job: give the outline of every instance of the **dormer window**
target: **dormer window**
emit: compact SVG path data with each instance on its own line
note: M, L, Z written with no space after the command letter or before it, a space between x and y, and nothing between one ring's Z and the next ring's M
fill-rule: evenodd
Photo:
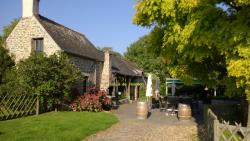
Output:
M37 39L33 39L33 48L34 52L43 52L44 50L44 39L42 38L35 38Z

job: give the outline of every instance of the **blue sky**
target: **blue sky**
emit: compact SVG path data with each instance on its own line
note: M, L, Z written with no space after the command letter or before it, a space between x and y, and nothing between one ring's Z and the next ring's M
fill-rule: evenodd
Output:
M132 23L132 17L135 12L134 8L135 0L40 0L40 14L65 26L82 33L86 35L93 44L98 47L113 47L114 50L121 53L125 52L127 47L132 43L136 41L140 37L148 33L150 29L137 26ZM22 5L21 0L1 0L0 5L0 29L2 32L3 26L8 25L13 19L21 17L22 11Z

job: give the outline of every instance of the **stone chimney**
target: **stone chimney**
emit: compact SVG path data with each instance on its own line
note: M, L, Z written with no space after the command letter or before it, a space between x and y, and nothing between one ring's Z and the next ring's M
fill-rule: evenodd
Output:
M22 0L22 16L23 18L27 17L31 17L35 15L38 15L39 13L39 4L40 0Z
M112 73L111 71L111 67L112 63L111 65L110 49L105 49L104 52L104 62L102 72L101 79L101 83L100 88L104 90L108 90L109 87L111 82L111 77Z

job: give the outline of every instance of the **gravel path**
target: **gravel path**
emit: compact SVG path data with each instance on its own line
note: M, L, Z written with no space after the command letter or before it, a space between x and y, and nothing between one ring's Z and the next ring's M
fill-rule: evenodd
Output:
M86 139L88 141L192 141L197 140L198 125L194 119L186 121L180 121L174 116L166 116L164 112L161 112L157 109L151 111L151 116L146 120L140 120L136 119L136 103L131 104L127 104L123 105L117 110L111 112L119 118L120 122L114 125L110 128L106 130L91 136Z

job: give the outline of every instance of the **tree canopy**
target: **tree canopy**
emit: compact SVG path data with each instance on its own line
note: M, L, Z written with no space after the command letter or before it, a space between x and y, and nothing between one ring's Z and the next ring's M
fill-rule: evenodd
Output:
M250 2L247 0L194 0L190 1L184 0L160 0L139 0L136 5L136 13L133 20L134 23L143 26L148 26L157 28L156 33L159 32L164 33L163 37L159 39L155 39L159 45L156 48L157 53L164 58L164 62L169 66L171 75L175 77L179 77L185 80L190 80L193 78L198 78L202 83L211 87L215 86L219 84L228 85L227 87L228 93L240 93L243 88L249 100L250 100L250 79L249 75L250 69L250 50L249 46L250 34Z
M168 70L165 64L164 64L161 56L158 56L152 52L156 51L157 52L154 47L154 46L159 45L154 42L156 40L152 40L150 39L155 39L158 35L159 37L162 35L158 34L152 38L151 37L153 32L151 32L151 34L146 35L142 37L137 41L133 43L128 47L126 52L124 54L125 58L130 61L136 63L139 68L144 69L142 70L146 73L152 73L156 75L156 77L158 77L160 81L160 92L161 94L165 94L165 83L166 79L164 78L169 77L169 75Z
M135 63L139 66L138 67L142 68L144 72L149 73L153 73L157 75L160 75L162 70L163 65L161 62L161 57L157 57L154 53L151 52L152 46L152 44L149 39L150 39L150 35L146 35L142 37L137 41L133 43L128 47L126 52L124 54L125 58L130 61Z
M18 19L14 19L9 25L5 26L4 25L3 31L3 33L2 38L4 42L13 30L17 24L19 20Z
M14 65L14 62L8 53L8 51L5 47L5 42L7 38L14 28L18 22L18 20L13 20L15 21L12 21L9 25L4 27L3 31L3 35L1 36L0 37L0 85L2 82L2 80L5 75L6 71L12 66Z
M109 50L112 55L119 57L123 57L123 55L116 51L114 51L112 47L104 47L100 48L102 47L97 47L98 49L102 51L107 50Z

